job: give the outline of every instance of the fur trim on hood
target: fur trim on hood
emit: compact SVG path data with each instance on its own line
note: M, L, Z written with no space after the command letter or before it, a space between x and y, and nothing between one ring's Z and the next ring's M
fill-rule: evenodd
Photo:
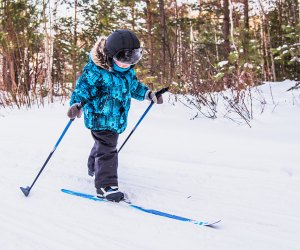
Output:
M98 66L107 70L111 69L110 68L107 62L107 57L104 51L106 40L107 38L103 36L101 36L97 41L93 47L91 51L91 57L93 62Z

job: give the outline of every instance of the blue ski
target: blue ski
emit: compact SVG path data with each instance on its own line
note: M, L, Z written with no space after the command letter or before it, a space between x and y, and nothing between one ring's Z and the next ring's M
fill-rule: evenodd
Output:
M168 218L185 222L189 222L197 225L204 226L212 226L221 221L222 220L217 220L212 222L195 220L175 215L160 211L152 209L143 208L143 207L132 204L125 202L127 203L123 202L129 207L147 213ZM109 202L105 199L103 199L93 195L79 192L77 192L65 189L61 189L62 192L72 195L77 196L95 201L104 202Z

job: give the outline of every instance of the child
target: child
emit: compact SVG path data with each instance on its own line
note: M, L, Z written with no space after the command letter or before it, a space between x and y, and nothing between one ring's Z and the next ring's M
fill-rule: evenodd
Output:
M84 103L83 109L85 126L89 129L95 142L90 154L88 161L88 172L92 177L95 173L95 184L97 195L110 201L118 202L124 199L124 195L118 188L118 177L117 173L118 163L118 153L116 148L119 134L123 132L127 125L127 119L130 106L131 98L142 100L146 99L159 104L164 103L161 95L158 99L154 92L150 91L148 87L138 81L134 69L134 65L142 58L142 51L139 40L133 32L126 30L116 30L106 38L100 37L90 52L88 63L84 67L83 73L78 80L70 101L70 107L68 111L68 117L71 119L81 116L82 111L80 107Z

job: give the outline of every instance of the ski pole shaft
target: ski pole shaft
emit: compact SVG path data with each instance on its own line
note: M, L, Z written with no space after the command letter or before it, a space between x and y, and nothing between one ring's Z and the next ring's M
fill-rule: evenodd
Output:
M119 149L118 152L118 154L127 142L136 129L144 118L149 111L152 107L154 103L153 100L150 105L149 105L147 109L139 120L138 122L128 136Z
M41 174L49 161L60 143L67 131L71 125L75 118L71 119L70 119L68 123L64 129L61 135L55 145L53 149L50 153L43 165L30 187L29 186L25 187L20 187L21 190L26 197L28 196L31 190ZM80 103L82 104L78 105L78 109L80 110L84 104L85 103Z
M154 103L152 100L150 104L139 120L133 129L123 143L119 149L118 152L118 154L127 142L136 129L142 121L152 107ZM156 91L156 96L157 98L163 94L164 93L168 91L169 87L167 87L162 89L157 92Z

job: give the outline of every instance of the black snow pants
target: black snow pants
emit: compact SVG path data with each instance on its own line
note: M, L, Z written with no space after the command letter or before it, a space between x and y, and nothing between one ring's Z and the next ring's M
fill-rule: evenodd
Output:
M119 134L106 130L102 131L91 131L91 133L95 142L88 159L88 169L95 172L95 186L97 190L102 187L111 186L118 186L118 177L117 173L118 163L118 153L116 148Z

